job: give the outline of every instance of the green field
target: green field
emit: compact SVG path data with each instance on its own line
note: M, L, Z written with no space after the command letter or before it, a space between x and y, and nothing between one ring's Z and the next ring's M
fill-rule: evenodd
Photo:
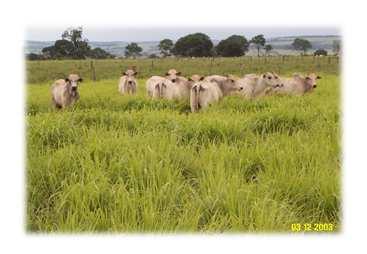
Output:
M279 67L278 73L285 74L310 70L318 70L322 77L315 92L302 97L274 96L251 101L235 96L226 97L220 102L199 113L192 114L187 102L149 100L145 94L145 79L139 79L138 95L134 96L120 96L117 91L117 73L105 74L94 82L88 78L80 87L80 101L73 107L63 111L57 111L51 107L50 86L57 73L67 73L73 71L73 64L87 66L89 61L26 62L28 77L26 105L26 138L27 142L26 171L27 214L26 223L27 230L31 232L291 232L291 223L332 223L338 232L341 222L341 172L340 79L338 66L333 58L331 64L326 57L318 68L312 58L298 68L291 63ZM199 67L200 59L186 60L197 65L196 69L191 65L172 62L172 67L179 69L186 75L194 73L206 74L210 72L207 66ZM236 64L240 58L222 60L225 67L220 72L212 69L211 73L248 73ZM154 73L142 68L149 64L149 60L139 60L138 65L144 78ZM98 62L96 66L106 65L118 71L114 60ZM273 69L276 64L267 62L257 67L253 64L250 68ZM164 71L171 59L166 62L158 62L154 68ZM126 66L131 65L131 60L120 64Z

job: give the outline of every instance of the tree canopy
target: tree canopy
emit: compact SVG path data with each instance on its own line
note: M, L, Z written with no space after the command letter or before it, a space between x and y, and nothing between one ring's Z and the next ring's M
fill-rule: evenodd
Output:
M266 44L264 47L266 53L268 54L273 48L271 44Z
M133 57L140 56L141 53L143 49L137 44L138 43L133 42L129 44L128 44L125 49L125 56L128 57Z
M306 54L308 50L312 48L312 44L308 40L300 38L297 38L293 41L292 46L295 50L298 50L303 51L304 54Z
M264 37L264 35L260 34L261 35L257 35L253 37L250 41L250 43L254 44L256 47L258 52L258 56L260 56L260 49L265 46L266 41Z
M174 45L172 40L168 39L165 39L161 40L158 47L159 49L161 54L166 57L167 56L171 55L172 51Z
M33 55L28 59L77 59L94 58L98 59L105 58L113 58L113 55L100 48L92 49L89 44L87 39L83 38L83 30L81 26L77 28L69 28L62 33L61 37L62 39L55 41L54 45L46 47L42 49L42 54L37 57Z
M316 56L327 56L327 54L328 54L326 50L322 49L319 49L315 51L314 54Z
M216 47L216 53L221 56L227 57L242 56L248 51L249 42L247 40L244 36L237 35L233 35L225 39L220 41L218 45Z
M211 40L208 35L201 33L196 33L194 34L190 34L186 36L182 37L176 42L174 46L173 51L174 54L179 56L202 57L211 56L213 52L212 53L213 44Z

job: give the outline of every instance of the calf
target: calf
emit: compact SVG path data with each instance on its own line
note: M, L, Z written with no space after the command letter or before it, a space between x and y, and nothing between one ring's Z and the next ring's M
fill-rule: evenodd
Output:
M191 82L187 79L185 77L181 76L181 72L179 72L174 69L169 69L165 76L165 77L174 84L175 88L176 90L177 88L178 97L184 99L188 99L190 95L190 90L193 84L193 82Z
M204 78L204 81L207 81L212 83L216 83L219 87L224 97L225 96L232 94L230 93L237 92L240 88L238 81L232 76L224 76L216 75L212 75Z
M201 81L199 82L194 84L190 92L190 104L191 110L192 112L196 112L203 108L205 108L214 103L220 100L223 96L223 94L219 86L216 82L205 81Z
M183 93L183 90L180 84L171 82L171 81L163 77L157 76L153 76L147 80L146 85L147 93L149 97L157 99L161 98L164 99L171 99L169 100L188 98L187 92ZM189 89L185 89L188 90L189 92Z
M76 74L70 74L67 78L63 79L56 80L52 86L51 89L52 102L55 107L58 108L64 108L75 103L79 98L78 86L79 82L82 82L82 78L78 77L80 76Z
M192 86L190 94L190 106L192 112L196 112L201 109L206 107L218 101L223 97L228 95L235 91L239 91L239 86L235 80L231 77L227 77L215 75L207 77L202 81L196 83Z
M120 78L119 84L118 87L118 91L122 94L135 94L136 92L137 86L137 82L136 77L137 73L134 69L130 69L126 70Z
M305 77L299 74L294 74L293 77L283 79L284 85L285 86L281 88L276 92L280 94L297 95L303 95L306 93L312 92L317 86L317 80L322 78L314 73L311 73Z
M259 76L252 74L248 74L243 77L237 81L240 87L240 94L250 99L267 95L275 90L280 88L284 85L282 81L277 74L272 72L268 72Z

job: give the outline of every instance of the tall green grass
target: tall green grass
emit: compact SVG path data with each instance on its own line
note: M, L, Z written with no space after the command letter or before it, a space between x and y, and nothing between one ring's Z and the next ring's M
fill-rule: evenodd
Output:
M85 82L80 88L81 100L73 107L60 112L52 108L50 102L50 85L40 84L28 85L26 108L27 137L27 230L39 232L291 232L291 223L333 223L339 230L341 217L339 79L337 75L324 75L314 93L301 97L277 96L248 101L236 96L227 97L220 102L199 113L191 114L187 102L156 100L150 100L145 95L144 80L139 80L138 94L134 96L122 96L117 93L117 80L105 80L97 82Z

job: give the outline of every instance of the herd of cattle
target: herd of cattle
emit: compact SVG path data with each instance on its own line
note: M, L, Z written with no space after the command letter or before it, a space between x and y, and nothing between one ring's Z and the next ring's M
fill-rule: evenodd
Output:
M180 99L185 99L190 102L191 111L195 112L212 104L219 101L222 97L234 94L238 94L250 99L268 95L277 94L302 95L312 91L317 86L316 81L322 77L312 73L306 76L295 74L289 78L283 78L272 72L268 72L260 75L252 74L248 74L241 78L231 76L211 75L206 77L199 75L193 75L189 78L181 77L181 73L172 68L163 76L153 76L146 81L146 85L147 95L151 98L159 99L162 98L171 100ZM67 78L56 80L51 89L53 105L57 108L64 108L71 105L79 99L78 84L83 80L76 74L70 74ZM138 83L136 78L137 74L136 70L132 68L125 71L119 80L118 91L122 94L136 94Z

